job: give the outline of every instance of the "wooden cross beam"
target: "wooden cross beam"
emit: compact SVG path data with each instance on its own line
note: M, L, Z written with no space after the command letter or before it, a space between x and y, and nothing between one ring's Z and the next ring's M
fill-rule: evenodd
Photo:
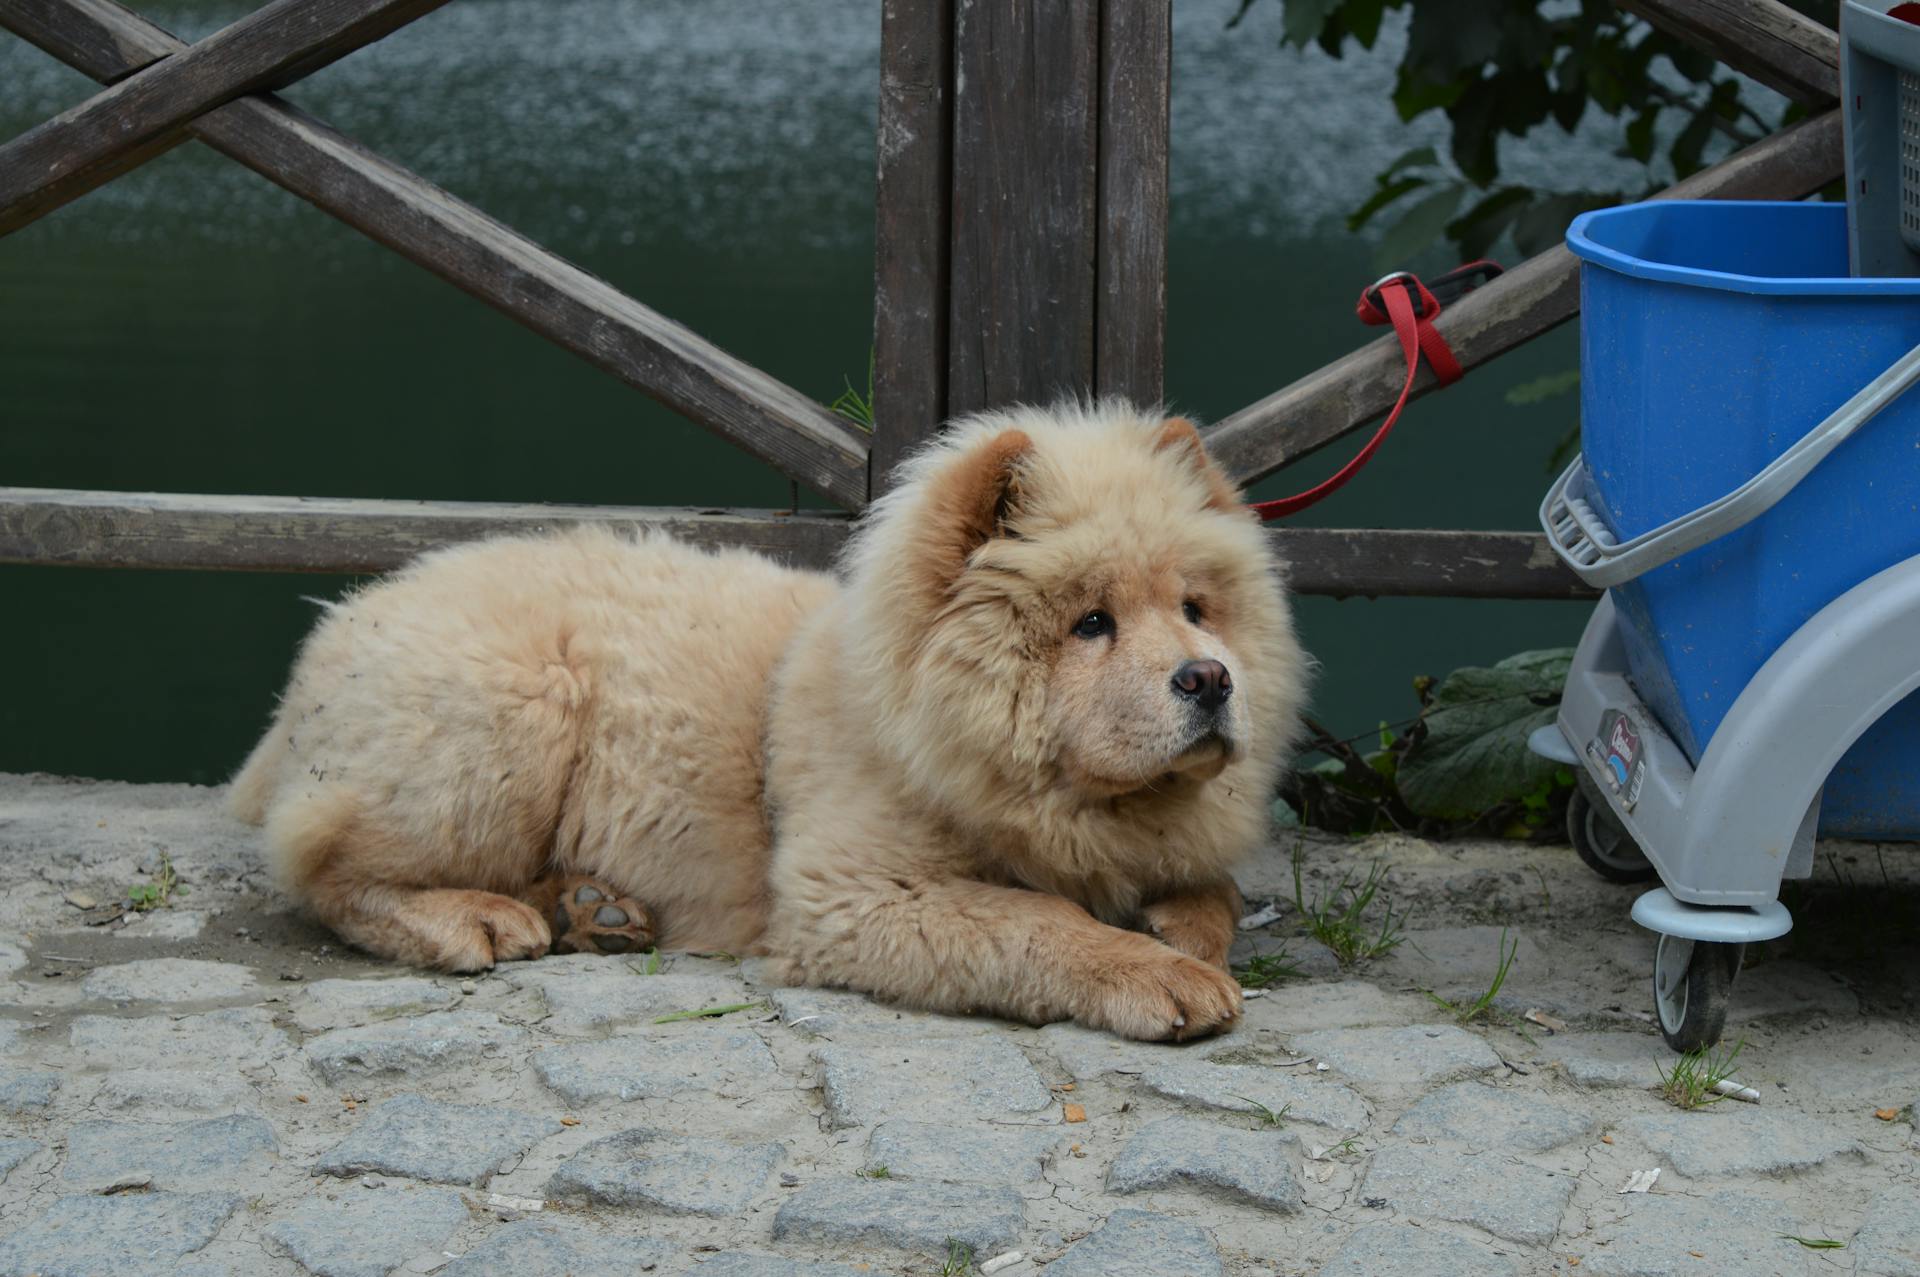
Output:
M234 97L157 133L97 164L93 172L152 157L189 134L235 160L845 507L858 510L866 504L868 440L864 433L817 403L269 92ZM191 46L109 0L0 0L0 25L97 80L122 83L99 99L166 70L209 42ZM31 133L0 151L0 168L15 184L31 186L5 157ZM310 67L296 58L280 72L284 79ZM275 8L318 0L280 0Z
M155 63L0 147L0 233L11 232L125 171L125 159L186 122L245 93L291 82L435 9L446 0L276 0L173 56Z

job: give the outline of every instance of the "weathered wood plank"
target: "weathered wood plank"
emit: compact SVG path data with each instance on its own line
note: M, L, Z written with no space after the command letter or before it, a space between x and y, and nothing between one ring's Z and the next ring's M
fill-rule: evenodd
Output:
M123 568L355 573L387 571L428 550L502 532L531 532L592 523L660 530L698 545L745 547L800 566L829 567L855 524L844 514L177 494L0 488L0 563ZM1295 592L1340 597L1378 595L1538 598L1590 598L1592 594L1560 566L1539 534L1275 528L1268 532L1291 565Z
M211 146L551 340L844 506L859 510L867 497L867 436L801 394L270 93L242 97L191 122L189 130ZM168 33L106 0L0 0L0 24L97 79L112 80L137 61L168 57L187 47Z
M1047 401L1065 393L1083 393L1094 384L1098 0L955 0L953 171L948 413L956 415L1019 401Z
M155 47L146 21L108 0L0 0L0 25L44 49L63 48L69 52L59 57L101 83L113 84L167 56L175 49Z
M593 523L659 530L704 547L745 547L800 566L829 566L852 524L840 514L657 508L140 493L0 488L0 563L120 568L197 569L288 572L371 573L391 570L425 551L501 532L535 532Z
M1834 31L1777 0L1615 0L1618 7L1646 19L1649 23L1800 103L1816 107L1832 105L1839 97L1838 38Z
M446 0L276 0L175 55L152 64L0 147L0 235L14 231L125 171L131 154L150 151L155 142L200 114L251 91L285 84L385 35L442 4Z
M952 0L883 0L877 146L874 368L874 430L869 461L870 495L880 495L900 458L936 432L946 416L949 224L948 207L951 182Z
M1098 228L1095 390L1102 395L1119 395L1141 404L1156 404L1164 398L1165 356L1170 75L1171 71L1171 0L1104 0L1101 17Z
M1561 564L1540 533L1431 530L1322 529L1275 526L1267 531L1291 566L1290 581L1296 594L1338 597L1375 596L1534 599L1591 599L1598 595Z
M1403 379L1404 362L1397 339L1388 334L1217 423L1204 434L1212 455L1241 483L1252 483L1380 417L1391 407ZM1572 318L1578 307L1577 260L1562 246L1555 246L1445 309L1437 323L1464 368L1472 369ZM1841 175L1843 163L1841 118L1837 110L1803 122L1742 150L1661 193L1661 198L1791 199L1806 196ZM1430 371L1423 366L1412 393L1417 397L1437 385Z

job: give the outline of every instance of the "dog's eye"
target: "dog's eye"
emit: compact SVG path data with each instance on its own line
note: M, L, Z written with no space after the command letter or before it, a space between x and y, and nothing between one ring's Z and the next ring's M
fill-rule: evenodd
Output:
M1075 625L1072 632L1077 637L1090 640L1114 634L1116 628L1114 620L1111 615L1103 611L1095 610L1082 617Z
M1188 623L1198 626L1202 619L1202 610L1196 601L1190 599L1183 602L1182 607L1183 614Z

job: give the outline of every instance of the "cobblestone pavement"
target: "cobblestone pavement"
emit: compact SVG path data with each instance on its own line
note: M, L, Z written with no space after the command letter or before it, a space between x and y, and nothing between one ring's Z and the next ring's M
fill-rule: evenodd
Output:
M1920 855L1902 848L1825 844L1816 882L1788 895L1800 925L1740 977L1729 1038L1745 1040L1735 1071L1762 1099L1682 1113L1653 1090L1668 1055L1648 1022L1650 942L1625 916L1636 889L1601 883L1561 845L1305 842L1309 897L1379 861L1407 939L1389 955L1348 969L1299 932L1285 837L1242 878L1252 905L1280 897L1279 920L1242 938L1240 957L1285 948L1298 971L1251 1000L1240 1032L1184 1047L1137 1045L1063 1024L1040 1029L895 1011L850 993L763 988L749 963L710 957L552 957L465 981L371 962L285 910L265 882L249 831L218 816L215 790L0 778L0 1276L511 1274L703 1273L710 1277L943 1273L956 1245L999 1274L1602 1274L1920 1274L1920 1194L1913 1112L1920 1081ZM1492 1018L1463 1027L1426 992L1457 1001L1486 989L1504 928L1519 954ZM166 854L190 890L161 910L114 919L114 904ZM1652 1192L1622 1193L1635 1173L1658 1168ZM727 1015L661 1020L676 1012L740 1005ZM1786 1235L1845 1243L1812 1250Z

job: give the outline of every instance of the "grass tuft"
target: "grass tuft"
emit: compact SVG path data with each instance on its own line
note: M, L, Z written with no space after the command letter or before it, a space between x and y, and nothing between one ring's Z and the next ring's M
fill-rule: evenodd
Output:
M832 411L846 418L869 433L874 429L873 405L875 381L875 352L870 349L865 395L854 387L849 378L842 377L845 389L828 407Z
M1232 972L1242 987L1248 989L1266 989L1287 978L1303 978L1304 973L1284 949L1274 954L1257 955L1234 967Z
M1806 1248L1819 1250L1840 1249L1846 1248L1847 1242L1829 1238L1809 1238L1791 1234L1779 1233L1779 1237L1793 1241Z
M1456 1003L1443 998L1432 990L1423 990L1431 1000L1454 1015L1458 1024L1465 1025L1490 1014L1497 1014L1492 1005L1501 990L1517 955L1519 936L1514 936L1509 947L1507 930L1503 928L1500 939L1498 965L1488 988L1470 1003Z
M1681 1110L1691 1110L1719 1102L1727 1097L1716 1092L1714 1086L1732 1077L1734 1063L1745 1044L1744 1039L1724 1050L1705 1048L1681 1055L1670 1070L1660 1069L1660 1095Z
M947 1255L940 1272L940 1277L968 1277L976 1272L974 1251L972 1247L955 1239L947 1238Z
M1284 1126L1291 1104L1286 1102L1280 1110L1276 1112L1258 1101L1246 1096L1236 1094L1231 1096L1253 1107L1255 1119L1264 1127L1280 1128Z
M856 1176L876 1180L883 1180L890 1179L891 1175L890 1169L884 1165L861 1169L855 1172Z
M1402 919L1395 919L1391 903L1380 897L1383 913L1377 928L1365 923L1363 918L1386 882L1386 866L1376 861L1363 881L1346 874L1328 898L1306 901L1303 880L1304 849L1296 843L1292 860L1295 904L1311 936L1333 953L1343 967L1387 954L1403 942Z
M127 891L129 906L135 911L144 912L163 907L170 907L176 898L188 896L189 890L180 880L169 855L164 851L159 854L159 865L149 882L131 885Z

